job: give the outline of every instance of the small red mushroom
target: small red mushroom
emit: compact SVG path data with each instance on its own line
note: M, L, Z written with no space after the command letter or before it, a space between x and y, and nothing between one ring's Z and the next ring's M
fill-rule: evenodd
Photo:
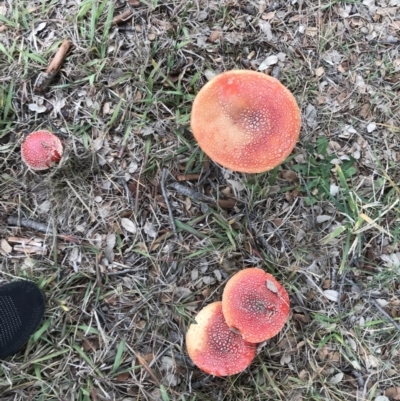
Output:
M48 131L36 131L27 136L21 146L21 153L22 159L27 165L27 166L33 170L46 170L59 162L63 153L63 146L61 140L54 134Z
M281 284L270 274L258 268L247 268L237 273L229 279L223 292L222 301L222 309L227 325L241 334L243 339L251 343L255 343L262 342L276 335L283 327L289 315L290 309L288 294Z
M189 355L192 360L200 369L209 374L216 376L226 376L238 373L246 369L254 358L256 349L255 344L247 343L241 336L230 330L225 321L222 311L222 306L221 302L214 302L202 309L195 318L196 323L191 324L186 335L186 343Z
M301 122L300 110L292 93L276 79L263 73L245 70L232 70L218 75L208 82L199 92L194 100L191 115L191 126L194 136L202 150L214 161L231 170L249 173L258 173L267 171L279 165L289 156L298 140Z

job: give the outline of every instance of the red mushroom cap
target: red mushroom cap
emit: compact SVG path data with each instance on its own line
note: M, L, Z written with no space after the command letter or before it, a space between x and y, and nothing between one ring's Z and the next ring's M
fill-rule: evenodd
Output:
M201 310L195 318L197 324L191 324L186 335L186 342L189 355L192 360L200 369L209 374L217 376L226 376L235 374L240 372L247 368L253 359L256 351L255 344L251 344L243 340L241 336L230 330L225 321L222 311L222 306L221 302L214 302Z
M232 170L249 173L257 173L269 170L279 165L289 156L298 140L301 122L300 110L292 93L276 79L262 73L245 70L234 70L225 72L213 78L198 93L193 104L191 116L191 126L194 136L202 150L213 160L223 166Z
M256 343L264 341L276 335L283 327L289 315L290 310L289 299L287 292L277 280L270 274L258 268L247 268L235 274L227 283L224 290L222 298L222 306L225 319L228 326L237 330L242 336L244 340L252 343Z
M48 131L36 131L27 136L21 146L21 152L22 160L33 170L45 170L53 166L60 160L63 153L63 146L61 140L54 134Z

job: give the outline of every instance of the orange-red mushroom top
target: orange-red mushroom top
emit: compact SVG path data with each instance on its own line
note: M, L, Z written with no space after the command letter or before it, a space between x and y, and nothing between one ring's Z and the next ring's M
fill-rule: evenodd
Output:
M283 327L289 315L290 309L289 298L287 292L277 280L270 274L258 268L247 268L235 274L227 283L224 290L222 298L222 306L225 319L228 326L235 329L243 336L244 340L252 343L256 343L264 341L276 335Z
M231 170L250 173L257 173L269 170L280 164L289 156L298 140L301 122L300 110L292 93L276 79L263 73L244 70L231 70L218 75L209 81L198 93L193 104L191 116L191 126L194 136L202 150L214 161Z
M241 336L230 330L225 321L222 311L222 306L221 302L214 302L201 310L195 318L196 322L190 325L186 337L186 342L189 355L192 360L200 369L209 374L217 376L226 376L235 374L240 372L247 368L255 356L255 344L251 344L243 340Z
M60 160L63 153L63 146L61 140L54 134L48 131L36 131L27 136L21 146L21 152L22 160L33 170L45 170L53 166Z

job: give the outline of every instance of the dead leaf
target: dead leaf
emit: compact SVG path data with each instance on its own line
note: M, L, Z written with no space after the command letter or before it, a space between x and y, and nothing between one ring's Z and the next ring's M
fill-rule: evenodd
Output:
M311 128L315 128L318 126L318 122L316 121L317 117L317 112L316 108L312 104L308 104L305 111L305 117L307 125Z
M335 290L325 290L323 292L326 298L334 302L338 302L339 298L339 292Z
M273 40L273 36L271 26L269 22L261 20L259 20L258 24L262 31L266 36L266 39L269 41Z
M153 223L149 221L147 221L144 226L143 229L146 234L153 238L156 238L157 236L157 232Z
M344 373L340 372L339 373L333 376L329 379L329 383L333 384L337 384L341 382L344 376Z
M174 360L171 357L165 356L161 358L161 364L160 369L161 371L165 371L174 370L175 368L175 364Z
M243 41L243 34L239 32L233 31L235 32L228 32L228 33L224 35L224 39L229 43L234 45L239 44Z
M286 354L284 353L281 358L280 363L283 367L285 364L289 364L291 361L291 355Z
M221 35L221 32L217 30L214 31L213 30L207 40L211 43L213 43L219 39Z
M83 340L82 347L85 352L90 352L88 351L94 352L98 349L99 345L99 341L97 337L93 337L89 338L84 338Z
M261 18L264 20L270 20L274 18L276 13L275 11L271 11L273 12L264 13Z
M318 215L316 219L317 223L321 224L321 223L331 220L332 216L326 215Z
M325 289L329 289L329 288L331 285L331 280L329 279L325 279L322 285L322 288Z
M126 218L122 218L121 220L121 224L124 229L129 232L135 234L137 231L137 227L135 223L130 220Z
M208 81L209 80L210 80L215 77L216 73L213 71L209 69L206 69L204 72L204 74Z
M268 67L277 63L279 59L278 58L276 55L270 55L262 61L258 68L259 71L263 71L267 69Z
M361 107L360 114L364 119L368 119L370 115L371 107L369 103L366 103Z
M116 376L116 381L121 382L127 381L130 377L130 373L129 372L125 372L123 373L122 373Z
M111 263L113 262L114 258L114 254L113 249L116 243L116 236L113 232L112 234L108 234L106 238L106 246L104 250L104 254L107 260Z
M220 199L219 201L218 199L218 204L221 209L227 210L231 209L235 206L237 201L234 199Z
M32 111L34 111L40 114L41 113L45 112L48 109L43 105L38 105L34 103L30 103L32 104L28 104L28 108Z
M385 390L385 396L386 396L393 399L394 400L400 400L400 387L390 387Z
M225 180L229 183L234 191L235 192L239 192L245 189L245 186L240 182L235 180L229 179Z
M367 129L368 133L370 133L374 131L377 127L376 123L374 122L372 122L368 124Z
M315 36L318 34L318 28L316 27L307 27L305 31L305 34L308 36L314 37Z
M309 317L303 314L295 313L293 313L293 318L298 321L302 323L308 323L309 321Z
M9 244L5 239L2 239L1 242L1 249L3 249L3 251L7 254L11 253L12 252L12 248Z
M398 7L381 7L377 9L376 12L378 15L387 16L395 16L398 10Z
M296 172L289 170L287 170L282 172L282 178L289 182L296 183L296 184L299 183L299 178Z

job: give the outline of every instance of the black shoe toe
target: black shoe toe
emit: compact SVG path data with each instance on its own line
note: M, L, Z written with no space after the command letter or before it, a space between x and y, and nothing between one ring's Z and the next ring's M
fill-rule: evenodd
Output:
M28 340L37 328L44 315L45 305L44 295L34 283L27 281L18 281L0 286L0 359L4 359L9 356L17 352Z

